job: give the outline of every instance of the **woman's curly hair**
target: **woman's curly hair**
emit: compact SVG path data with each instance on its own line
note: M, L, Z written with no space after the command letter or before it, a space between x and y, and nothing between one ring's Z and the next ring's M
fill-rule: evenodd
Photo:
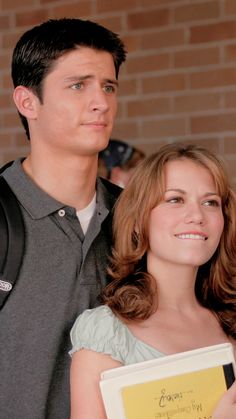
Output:
M196 296L202 305L214 312L226 334L236 339L236 196L230 185L226 170L220 159L207 149L193 144L186 145L174 143L163 147L156 153L146 158L136 168L131 179L118 200L115 208L113 229L114 245L108 272L111 282L102 292L102 301L110 307L115 314L127 320L142 320L148 318L157 308L158 293L156 282L146 270L146 254L149 247L149 239L148 235L150 214L152 210L163 199L165 183L164 174L164 166L168 161L189 159L207 169L211 173L222 201L222 210L224 218L224 229L217 249L209 261L198 269L195 287Z

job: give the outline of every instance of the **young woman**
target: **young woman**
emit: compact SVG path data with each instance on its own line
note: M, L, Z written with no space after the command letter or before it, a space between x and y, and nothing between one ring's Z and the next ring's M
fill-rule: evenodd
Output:
M72 330L71 403L71 419L101 419L106 417L99 388L100 373L107 369L193 349L226 342L236 344L236 198L231 188L223 165L211 152L199 146L173 144L162 147L159 152L147 158L137 167L132 178L120 198L115 210L114 231L115 243L109 273L112 281L103 293L103 305L95 309L85 311L77 320ZM236 390L231 390L232 395L223 398L215 413L215 419L226 419L222 414L226 408L236 412L235 398Z

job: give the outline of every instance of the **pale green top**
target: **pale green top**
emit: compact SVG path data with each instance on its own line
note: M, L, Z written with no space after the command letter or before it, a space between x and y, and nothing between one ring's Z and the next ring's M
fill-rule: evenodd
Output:
M71 331L72 350L70 351L70 355L83 348L110 355L114 359L119 361L125 365L131 364L165 356L161 352L135 337L124 323L120 319L116 317L108 306L101 306L94 309L84 311L77 319Z

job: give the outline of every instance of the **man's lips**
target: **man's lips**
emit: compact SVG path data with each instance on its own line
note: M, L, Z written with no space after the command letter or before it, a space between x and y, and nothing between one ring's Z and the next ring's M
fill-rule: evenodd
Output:
M107 125L107 123L102 121L91 121L89 122L83 123L82 125L87 126L91 126L106 127Z

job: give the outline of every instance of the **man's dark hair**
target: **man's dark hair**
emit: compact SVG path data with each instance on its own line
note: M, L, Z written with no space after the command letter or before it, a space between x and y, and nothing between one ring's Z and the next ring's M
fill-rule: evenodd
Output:
M21 85L32 89L42 103L42 93L43 81L52 68L55 61L64 54L76 49L80 46L88 47L97 50L105 51L111 54L113 58L117 79L121 63L125 61L126 53L123 42L120 39L117 34L94 22L78 19L64 18L56 20L52 19L45 22L40 25L36 26L24 33L17 43L13 52L12 63L12 78L14 87ZM21 119L26 132L27 137L29 138L29 131L27 119L20 114Z

